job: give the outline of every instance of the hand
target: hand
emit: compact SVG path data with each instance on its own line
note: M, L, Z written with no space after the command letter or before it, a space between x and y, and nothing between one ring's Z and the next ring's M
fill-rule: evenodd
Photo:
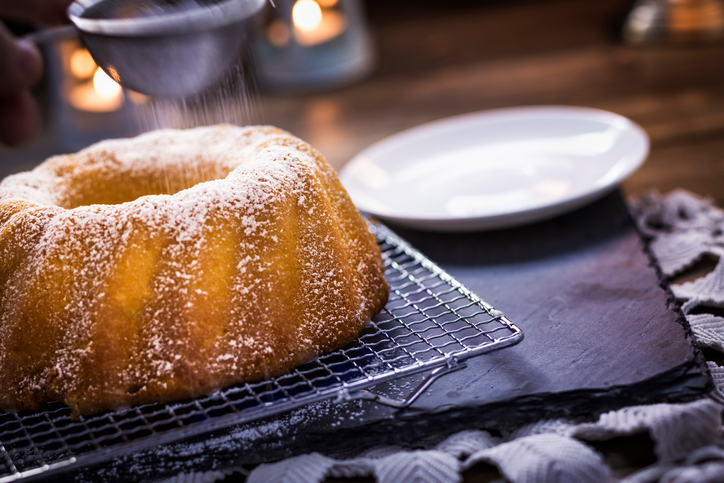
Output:
M0 76L0 142L9 146L17 146L28 141L40 130L40 113L37 105L31 95L30 88L41 79L43 67L41 54L33 44L15 39L0 21ZM72 0L0 0L0 16L13 20L28 21L41 25L52 25L64 22L66 18L65 11Z

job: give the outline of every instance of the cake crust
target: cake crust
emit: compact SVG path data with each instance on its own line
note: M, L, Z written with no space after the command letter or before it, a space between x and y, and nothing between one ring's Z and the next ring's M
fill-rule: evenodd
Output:
M50 400L64 401L77 415L151 402L165 402L208 393L226 386L280 375L322 353L339 348L354 339L372 316L384 307L388 294L379 249L363 218L354 207L331 167L314 148L275 127L216 126L182 131L160 130L133 139L104 141L75 154L50 158L32 171L8 177L0 185L0 408L6 410L37 409Z

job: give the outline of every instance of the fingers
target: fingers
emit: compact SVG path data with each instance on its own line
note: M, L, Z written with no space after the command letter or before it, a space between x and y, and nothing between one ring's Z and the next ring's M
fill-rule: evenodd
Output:
M40 117L37 106L30 93L30 88L39 81L42 75L42 59L39 52L33 45L26 42L16 41L2 24L0 24L0 82L0 142L7 145L16 146L28 140L40 129Z
M0 98L0 143L13 147L19 146L30 140L40 130L41 124L41 118L38 107L31 95L29 91L25 90L14 96Z
M15 94L34 85L40 78L42 74L42 58L37 49L30 43L15 40L4 26L0 23L0 71L4 75L0 75L0 97Z
M0 143L12 146L17 146L27 141L40 130L40 115L38 107L30 93L30 87L39 81L42 75L42 59L37 49L31 43L15 40L0 21ZM0 15L9 19L43 25L52 25L64 23L67 19L66 11L72 0L0 0Z

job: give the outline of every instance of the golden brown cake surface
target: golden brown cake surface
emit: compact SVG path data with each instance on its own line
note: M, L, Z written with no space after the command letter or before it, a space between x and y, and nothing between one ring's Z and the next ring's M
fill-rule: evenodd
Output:
M377 244L331 168L310 145L276 128L217 126L182 131L160 130L131 139L103 141L76 154L52 157L32 171L7 177L0 185L0 410L36 409L49 400L62 400L79 415L148 402L164 402L208 393L228 385L280 375L316 356L350 342L387 300L388 291Z

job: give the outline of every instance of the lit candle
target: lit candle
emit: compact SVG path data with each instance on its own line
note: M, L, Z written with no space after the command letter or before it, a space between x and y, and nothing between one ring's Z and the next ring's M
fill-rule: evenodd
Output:
M73 52L70 58L70 70L73 76L78 79L88 79L92 77L96 70L97 66L88 50L80 48Z
M303 46L310 46L326 42L333 39L343 33L346 28L346 19L341 12L327 8L323 9L317 1L313 0L298 0L295 4L292 10L292 18L294 26L294 36L297 42ZM319 0L326 6L333 6L336 2Z
M121 87L99 68L96 68L92 80L77 85L72 88L69 93L69 101L71 105L77 109L90 112L111 112L119 110L122 106L124 102L123 92Z

